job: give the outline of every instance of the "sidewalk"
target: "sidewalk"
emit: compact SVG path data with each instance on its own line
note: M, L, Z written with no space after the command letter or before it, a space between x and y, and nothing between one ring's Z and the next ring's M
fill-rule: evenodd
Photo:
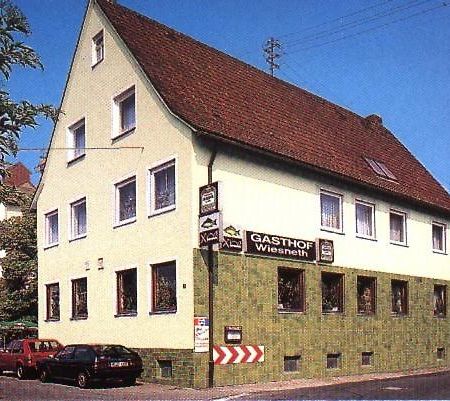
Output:
M399 372L383 373L376 373L350 376L316 379L298 379L286 381L237 385L231 386L215 387L211 389L193 389L154 384L144 384L145 387L152 386L152 390L150 390L157 399L189 400L230 399L240 397L244 397L249 394L281 390L287 390L301 388L307 388L327 386L347 383L380 380L398 378L408 376L424 375L450 371L450 368L440 368L413 370Z

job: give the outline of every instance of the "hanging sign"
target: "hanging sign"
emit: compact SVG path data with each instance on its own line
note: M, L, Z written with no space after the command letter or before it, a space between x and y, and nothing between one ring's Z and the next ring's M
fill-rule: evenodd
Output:
M241 252L243 244L242 235L242 229L239 228L233 225L224 224L223 237L221 243L221 249L229 251Z
M219 191L220 189L219 182L213 182L213 183L203 186L199 188L199 215L202 216L212 213L220 211L220 204L219 199L220 195Z
M312 241L300 239L295 239L287 237L250 231L245 231L246 246L245 253L287 258L306 261L315 261L316 257L316 243Z
M199 243L200 247L208 246L209 245L218 244L221 242L222 234L222 217L220 212L216 212L211 214L199 217Z
M316 259L318 262L333 263L334 261L334 245L332 240L322 239L318 238L316 241L317 256Z
M209 352L209 319L206 317L194 317L194 352Z

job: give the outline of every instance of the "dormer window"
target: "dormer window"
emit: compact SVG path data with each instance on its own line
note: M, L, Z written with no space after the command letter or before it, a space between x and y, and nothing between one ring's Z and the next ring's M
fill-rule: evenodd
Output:
M103 30L93 37L92 42L92 66L96 65L102 61L104 57L104 41Z
M384 163L370 158L364 157L364 159L369 165L374 172L380 177L392 180L397 180L396 176L390 171Z

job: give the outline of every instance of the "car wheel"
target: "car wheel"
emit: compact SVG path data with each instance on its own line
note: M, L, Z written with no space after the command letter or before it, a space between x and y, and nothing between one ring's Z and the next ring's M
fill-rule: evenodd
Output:
M20 380L25 379L26 375L26 373L25 369L22 364L21 366L19 363L16 368L16 374L18 379Z
M77 377L77 383L78 387L83 389L88 387L89 382L89 378L86 372L80 372Z
M50 374L48 370L44 368L38 372L39 380L43 383L49 382L51 377L50 378Z

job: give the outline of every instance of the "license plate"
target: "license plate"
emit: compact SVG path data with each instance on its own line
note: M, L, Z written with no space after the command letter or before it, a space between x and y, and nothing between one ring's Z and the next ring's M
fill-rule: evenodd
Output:
M129 366L129 363L127 362L111 362L110 365L112 367L125 367Z

